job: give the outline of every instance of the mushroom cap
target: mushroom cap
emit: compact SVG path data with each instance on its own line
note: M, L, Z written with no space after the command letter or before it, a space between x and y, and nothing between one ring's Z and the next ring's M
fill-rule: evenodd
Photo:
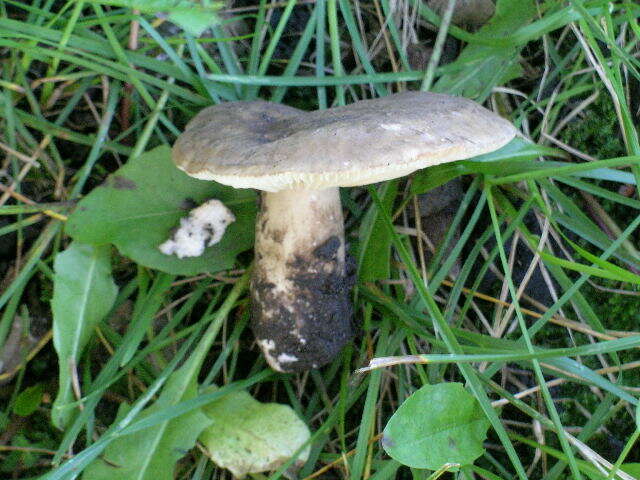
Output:
M173 146L173 159L177 166L193 177L210 180L240 188L254 188L271 192L289 189L319 189L332 187L364 185L403 176L422 168L468 158L493 151L508 143L516 135L516 129L506 120L468 99L426 92L407 92L375 99L360 101L347 106L309 112L263 101L227 103L206 108L191 121Z

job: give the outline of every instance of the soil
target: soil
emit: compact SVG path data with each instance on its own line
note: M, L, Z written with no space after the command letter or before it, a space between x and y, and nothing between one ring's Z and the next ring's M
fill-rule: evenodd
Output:
M264 276L254 276L252 287L253 306L252 325L256 338L272 340L274 347L269 353L274 359L284 354L289 358L296 357L296 361L280 362L282 369L288 372L305 370L319 367L333 360L340 350L353 336L351 292L355 280L354 271L343 272L336 268L340 241L337 236L332 236L307 257L297 257L287 265L291 273L288 278L294 286L290 294L285 297L274 291L274 285L266 280Z

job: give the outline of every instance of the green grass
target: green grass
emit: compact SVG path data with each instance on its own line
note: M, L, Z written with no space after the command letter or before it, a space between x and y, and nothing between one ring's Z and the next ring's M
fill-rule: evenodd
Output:
M184 32L161 17L89 1L0 0L0 176L0 356L19 343L10 369L0 369L0 477L68 479L125 435L165 428L173 420L242 387L259 400L289 404L312 430L310 456L297 477L329 479L428 479L433 472L407 468L385 454L378 437L390 417L409 395L427 383L463 382L491 424L483 455L472 465L444 474L442 478L605 479L612 463L640 463L635 415L640 391L640 317L638 233L640 203L635 185L640 177L640 144L637 131L640 83L640 7L632 1L572 0L499 0L495 20L476 32L451 24L417 0L317 0L313 2L244 2L199 38ZM204 106L214 103L261 98L310 110L350 103L358 99L420 88L468 96L510 119L534 145L486 163L466 162L456 169L434 168L399 181L343 191L348 240L361 274L354 295L358 336L330 366L301 375L278 375L267 368L247 328L249 313L245 274L252 261L251 251L238 255L233 270L179 278L141 266L110 246L112 276L119 290L112 309L90 329L88 343L76 366L82 406L62 431L51 424L52 404L58 390L57 359L51 340L54 261L71 244L64 225L78 202L121 166L159 145L171 145L188 120ZM463 172L464 193L443 248L423 263L425 246L412 232L429 228L412 220L412 198ZM175 478L212 479L232 478L194 447L177 462ZM192 396L180 391L149 416L137 415L168 392L174 370L193 371L200 387ZM406 42L413 37L434 48L434 60L416 71L409 67ZM373 357L424 355L421 361L358 373ZM544 274L535 283L545 301L519 292L532 261L538 262ZM445 35L458 46L458 55L447 64L443 50ZM35 385L43 390L32 409L27 389ZM253 478L283 478L286 464L274 473L256 474ZM129 414L114 421L122 404L132 404Z

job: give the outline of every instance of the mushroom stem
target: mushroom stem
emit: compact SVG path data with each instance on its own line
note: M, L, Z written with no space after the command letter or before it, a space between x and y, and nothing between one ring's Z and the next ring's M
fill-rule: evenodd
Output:
M346 272L343 218L338 187L319 190L288 190L262 193L261 208L256 226L255 263L251 286L253 315L252 326L257 340L270 366L277 371L290 372L316 368L332 360L352 335L350 294L351 282Z

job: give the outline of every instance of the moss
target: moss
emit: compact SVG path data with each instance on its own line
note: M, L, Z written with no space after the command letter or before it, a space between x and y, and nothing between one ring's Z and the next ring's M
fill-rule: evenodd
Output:
M566 127L560 136L561 140L569 145L598 159L603 159L627 155L621 134L618 119L610 97L606 92L602 90L600 97L575 120ZM624 295L600 290L587 283L580 290L606 329L626 331L640 331L640 296ZM554 397L568 399L557 404L562 423L568 426L581 426L587 422L583 411L594 413L601 400L590 389L572 382L567 382L561 386ZM587 441L591 447L608 458L616 458L628 437L633 432L633 422L625 413L619 412L603 425L607 430L600 429ZM635 218L637 211L613 202L599 198L598 202L618 225L623 228ZM619 379L619 386L637 386L640 382L640 372L636 369L621 372ZM617 353L620 364L638 360L638 353L634 349ZM603 367L594 355L579 359L585 366L594 370ZM615 282L602 279L593 279L598 285L615 289L632 287ZM583 203L583 199L575 189L562 189L579 205ZM535 338L546 345L552 345L552 338L544 337L550 333L546 329ZM621 185L613 183L596 181L596 184L614 192ZM581 245L596 254L601 253L588 242L577 239ZM576 343L584 345L589 341L582 335L575 333ZM610 365L615 366L616 362L612 356L607 356ZM624 264L611 260L617 265L626 268ZM558 441L554 436L552 443Z
M625 148L615 110L610 97L604 91L595 102L576 120L570 123L564 130L561 136L562 141L575 148L597 158L603 159L625 155Z
M592 307L603 322L605 328L613 330L636 331L640 331L640 296L620 294L612 294L600 291L590 286L585 291L587 297L593 300ZM614 288L630 288L627 286L615 285Z

